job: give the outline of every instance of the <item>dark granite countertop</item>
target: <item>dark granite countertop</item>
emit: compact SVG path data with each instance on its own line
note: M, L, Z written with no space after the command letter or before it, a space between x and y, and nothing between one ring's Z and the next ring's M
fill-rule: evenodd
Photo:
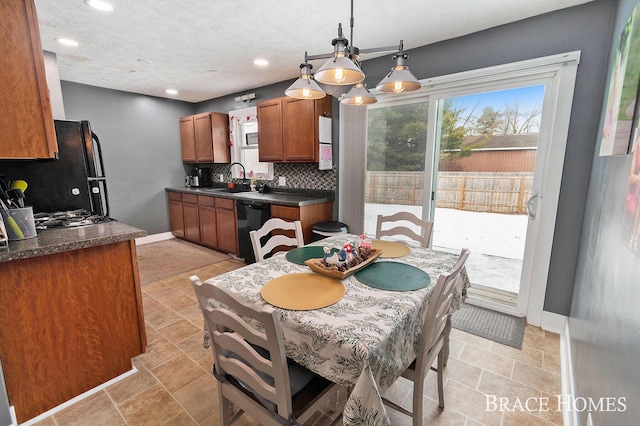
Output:
M0 246L0 262L5 262L57 253L101 245L115 243L145 236L147 232L118 222L114 221L74 228L67 228L39 231L37 237L16 241L10 241L8 248L6 245Z
M262 193L254 191L229 193L225 188L214 187L206 188L180 187L170 187L165 189L169 191L198 195L202 195L239 200L261 201L274 204L298 207L334 201L334 195L332 191L318 191L306 190L294 191L290 190L286 191L281 191L273 189L268 193Z

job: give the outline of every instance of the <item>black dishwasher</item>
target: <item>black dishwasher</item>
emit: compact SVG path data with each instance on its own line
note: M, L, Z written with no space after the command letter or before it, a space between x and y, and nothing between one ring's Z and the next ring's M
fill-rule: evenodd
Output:
M239 249L239 256L245 259L246 264L255 263L255 257L249 234L250 231L259 229L270 217L270 204L264 202L244 200L236 200L237 214L238 239Z

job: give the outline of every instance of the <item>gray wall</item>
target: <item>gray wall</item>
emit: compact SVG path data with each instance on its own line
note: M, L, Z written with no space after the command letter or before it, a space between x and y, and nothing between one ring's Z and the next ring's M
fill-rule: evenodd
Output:
M126 224L145 230L149 234L165 232L169 230L168 210L164 188L184 183L185 172L181 159L179 128L179 117L194 114L194 104L105 89L62 81L62 88L66 117L70 120L89 120L93 131L100 137L108 186L111 216Z
M600 157L597 151L593 156L593 163L585 212L569 322L569 330L576 396L597 400L602 397L626 398L626 412L593 412L594 424L607 425L637 424L640 417L640 406L636 403L640 398L640 369L637 364L640 357L640 312L637 307L640 296L640 260L622 242L622 218L632 159L632 155ZM611 64L618 37L639 0L621 0L617 12L610 51L609 64ZM581 412L579 424L586 424L586 412Z

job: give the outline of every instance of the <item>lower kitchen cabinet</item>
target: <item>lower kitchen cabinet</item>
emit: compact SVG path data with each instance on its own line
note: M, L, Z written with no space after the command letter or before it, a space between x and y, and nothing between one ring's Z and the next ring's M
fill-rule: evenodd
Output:
M134 239L124 241L10 261L0 263L1 286L0 291L0 356L2 360L8 396L16 411L17 419L20 424L39 415L132 369L132 359L146 350L146 336L135 244Z
M215 202L217 219L218 243L218 249L222 251L231 253L238 254L238 243L237 239L238 235L237 222L235 206L235 201L230 199L215 198Z
M200 233L200 243L211 248L218 248L217 215L215 207L215 199L212 197L202 196L198 196L198 209Z
M227 253L238 254L237 227L235 204L234 200L203 195L188 194L171 191L167 191L171 231L174 236Z
M302 226L305 245L313 241L312 226L318 222L329 221L333 219L333 201L324 203L301 206L290 206L271 204L271 217L279 218L291 221L299 220Z

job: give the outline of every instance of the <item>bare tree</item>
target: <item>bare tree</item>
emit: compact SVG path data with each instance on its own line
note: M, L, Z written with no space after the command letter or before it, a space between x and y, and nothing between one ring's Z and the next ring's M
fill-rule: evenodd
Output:
M505 105L505 108L502 114L502 121L498 127L499 132L504 135L509 134L518 134L531 133L534 128L540 126L536 120L541 115L541 111L536 105L529 111L522 112L520 104L517 102L513 105Z

